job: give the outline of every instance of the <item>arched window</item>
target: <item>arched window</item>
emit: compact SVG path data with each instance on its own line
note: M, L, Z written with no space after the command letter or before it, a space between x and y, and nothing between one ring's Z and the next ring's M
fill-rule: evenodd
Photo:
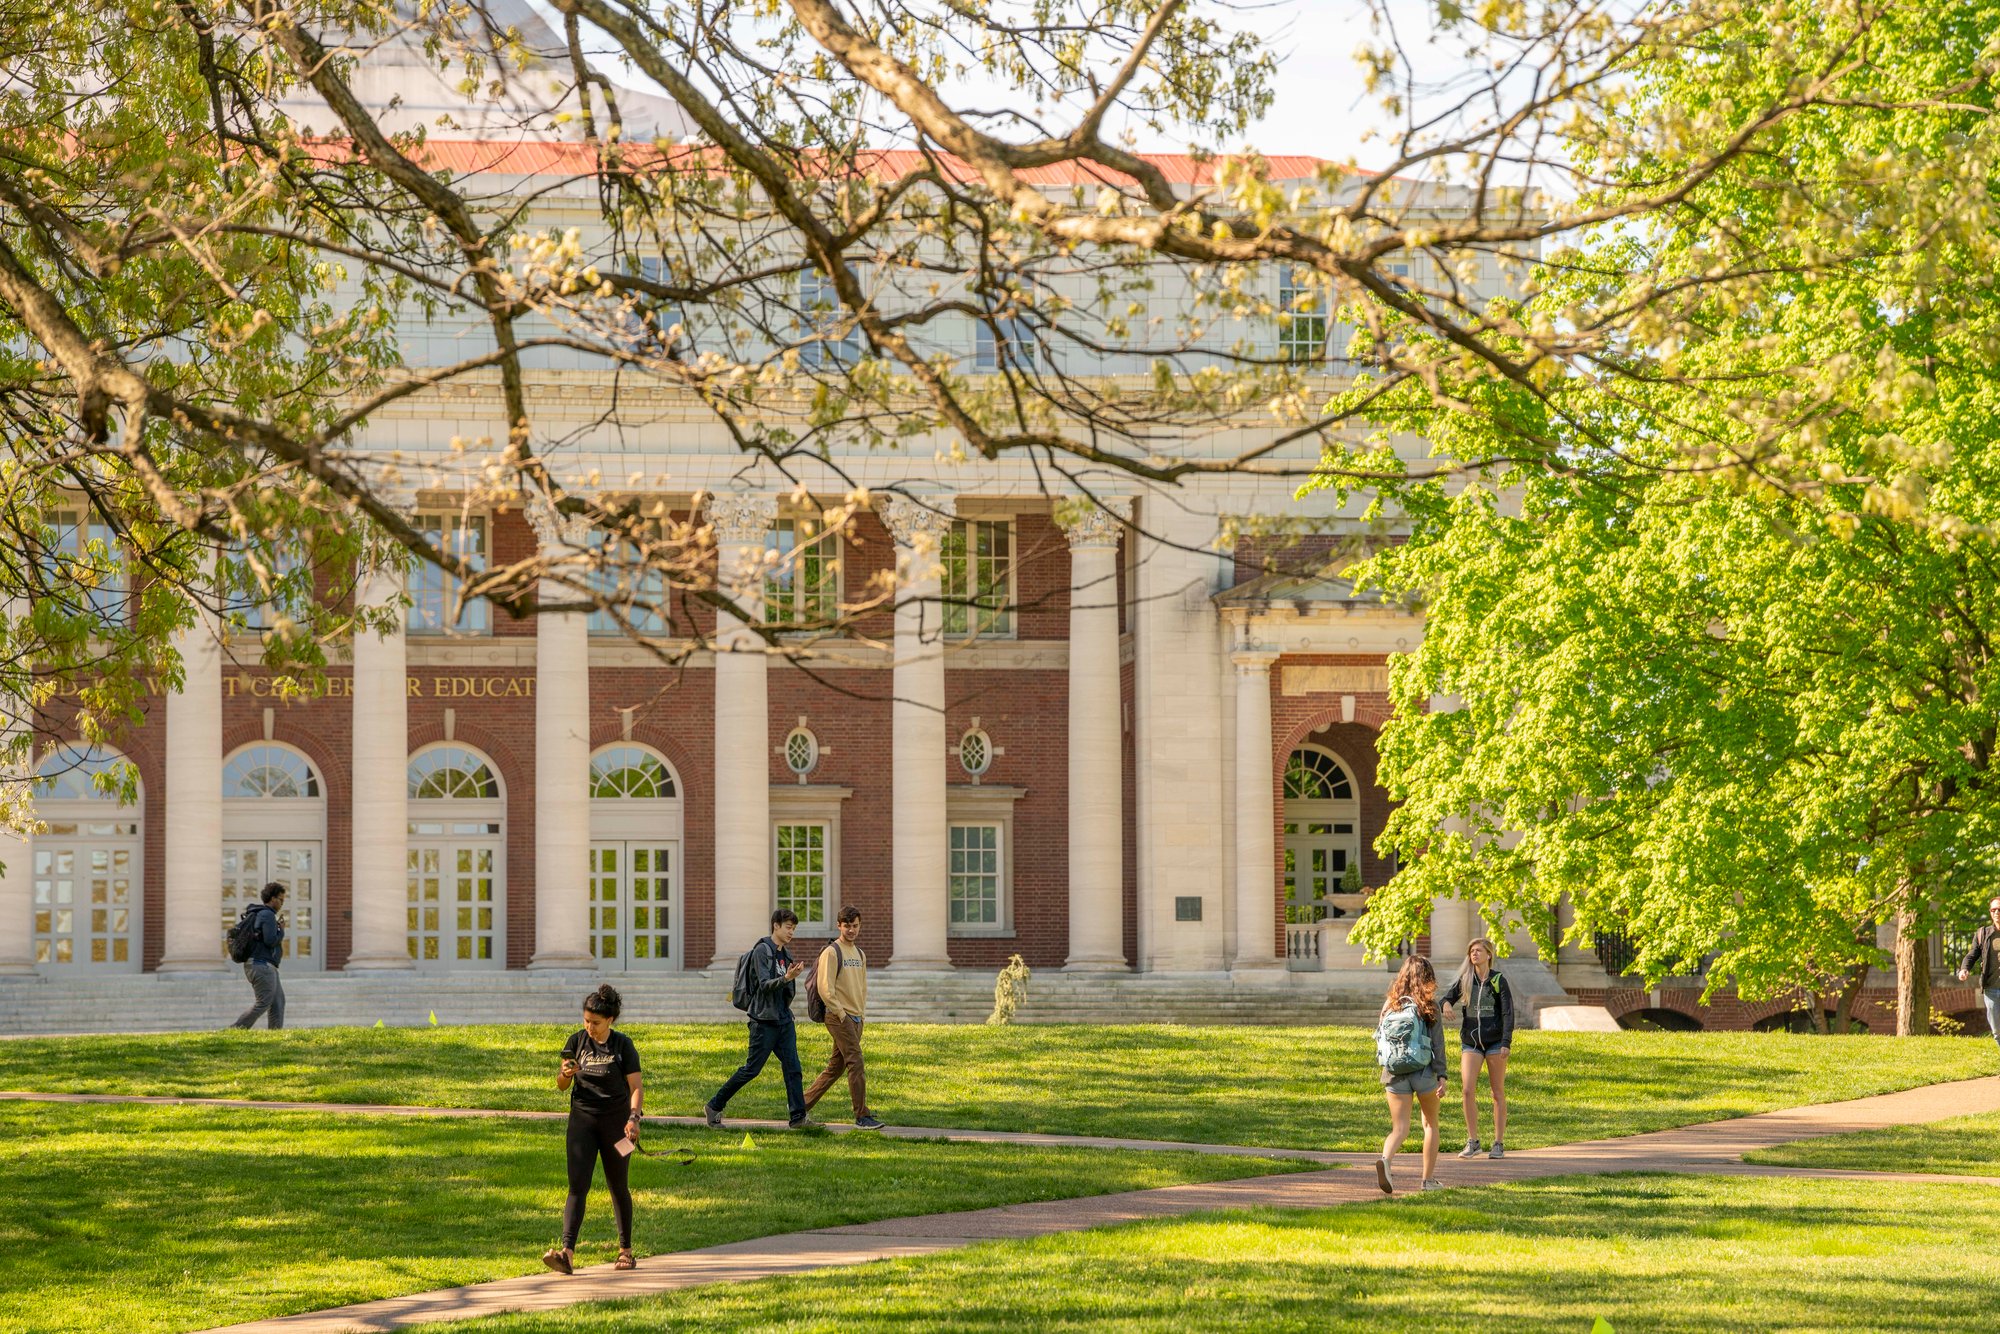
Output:
M118 790L131 775L128 760L122 754L101 746L80 746L73 743L60 743L38 764L34 792L37 801L86 800L116 802L120 800ZM98 785L101 774L113 789L108 791Z
M677 795L672 775L662 759L650 751L636 745L614 745L591 756L590 795L593 799L671 799Z
M54 748L38 765L34 787L41 827L31 840L32 947L35 964L44 970L134 972L140 968L143 901L141 890L142 823L136 774L128 758L105 747L65 743ZM135 798L129 805L120 800L128 790Z
M590 757L589 935L592 952L602 968L636 970L679 968L681 959L680 856L683 827L682 805L673 771L661 755L641 745L623 742L604 747Z
M1331 754L1315 747L1304 747L1293 752L1288 762L1284 780L1284 796L1289 799L1352 800L1354 793L1349 776L1338 760Z
M286 747L266 744L248 747L238 752L226 762L223 771L222 794L225 798L279 799L318 798L321 794L318 776L304 756Z
M497 778L484 760L467 748L446 744L425 749L412 758L408 767L408 797L419 800L492 799L501 796Z

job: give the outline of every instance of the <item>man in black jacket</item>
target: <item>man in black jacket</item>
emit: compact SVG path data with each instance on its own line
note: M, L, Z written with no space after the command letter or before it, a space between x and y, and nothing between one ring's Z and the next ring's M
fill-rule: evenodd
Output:
M809 1126L792 1008L797 980L805 965L794 962L788 951L799 919L790 909L778 909L771 915L772 933L752 946L747 982L748 1054L744 1063L702 1108L707 1124L715 1129L722 1126L722 1113L733 1096L759 1074L767 1059L776 1053L785 1083L790 1127L797 1129Z
M243 966L245 976L253 988L254 1002L231 1026L237 1028L252 1028L257 1019L268 1014L267 1027L274 1030L284 1027L285 998L279 976L279 966L283 953L284 928L277 917L288 893L285 886L273 881L263 888L260 903L249 910L256 915L250 952Z
M1989 923L1976 933L1971 948L1962 961L1957 971L1958 980L1963 982L1976 975L1981 989L1990 1032L2000 1044L2000 897L1995 897L1988 904Z

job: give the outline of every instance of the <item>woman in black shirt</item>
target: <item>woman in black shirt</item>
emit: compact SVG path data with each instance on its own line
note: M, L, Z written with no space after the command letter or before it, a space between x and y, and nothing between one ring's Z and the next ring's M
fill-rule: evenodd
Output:
M636 1269L631 1243L632 1205L628 1182L630 1143L639 1137L643 1098L639 1056L629 1036L612 1030L623 1006L618 991L602 984L583 1003L583 1028L572 1035L562 1049L557 1088L571 1093L571 1110L567 1125L568 1194L563 1213L562 1243L544 1253L543 1262L551 1269L566 1274L573 1273L574 1251L595 1166L601 1160L619 1234L619 1252L614 1269Z
M1493 1103L1494 1139L1486 1153L1489 1158L1503 1158L1507 1110L1505 1080L1508 1056L1515 1025L1512 996L1505 977L1495 970L1495 950L1490 940L1479 938L1469 942L1465 962L1451 986L1439 996L1439 1004L1457 1006L1461 1022L1461 1063L1463 1108L1468 1142L1458 1156L1469 1159L1481 1153L1476 1092L1479 1070L1484 1064Z

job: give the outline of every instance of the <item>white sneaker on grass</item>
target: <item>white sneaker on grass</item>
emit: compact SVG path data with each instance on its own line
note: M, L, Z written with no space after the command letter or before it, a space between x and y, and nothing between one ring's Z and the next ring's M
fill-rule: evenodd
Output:
M1425 1191L1439 1190L1443 1188L1443 1183L1436 1179L1426 1179L1420 1182L1420 1190Z

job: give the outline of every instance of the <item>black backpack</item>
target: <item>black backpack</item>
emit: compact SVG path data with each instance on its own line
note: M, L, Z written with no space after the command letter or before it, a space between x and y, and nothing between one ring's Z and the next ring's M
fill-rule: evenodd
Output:
M258 923L258 914L262 908L262 904L253 904L245 909L226 937L229 958L236 963L248 962L254 948L261 936Z
M817 966L805 974L805 988L807 1016L811 1022L825 1023L826 1008L817 983ZM836 980L844 966L844 958L836 941L826 947L836 954Z
M752 959L758 945L753 945L750 950L743 952L737 960L730 996L731 1005L744 1012L750 1011L751 991L753 976Z

